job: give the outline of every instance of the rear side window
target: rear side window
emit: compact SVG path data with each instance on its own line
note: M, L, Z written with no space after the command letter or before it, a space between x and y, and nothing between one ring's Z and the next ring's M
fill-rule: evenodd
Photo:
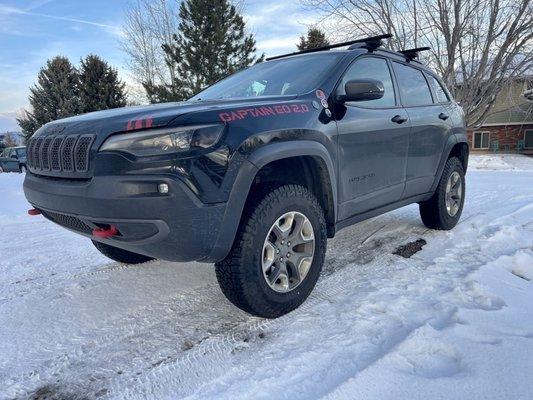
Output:
M430 75L426 75L428 76L428 80L436 96L436 102L440 103L444 103L449 101L450 100L448 96L441 83L434 77Z
M433 101L430 89L422 71L405 65L394 62L393 65L404 106L412 106L429 105L433 104Z
M378 80L382 82L384 87L384 94L382 98L373 100L354 102L349 103L369 107L393 107L396 105L393 84L391 74L386 60L381 58L365 57L354 62L346 72L337 91L337 93L341 95L345 94L345 85L348 81L356 79L363 79L368 78Z

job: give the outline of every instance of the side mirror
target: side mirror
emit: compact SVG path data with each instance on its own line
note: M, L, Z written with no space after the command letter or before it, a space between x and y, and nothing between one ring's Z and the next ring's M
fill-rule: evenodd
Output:
M345 87L345 95L341 97L341 100L345 102L354 101L366 101L379 99L383 97L384 93L384 86L382 82L378 80L372 79L357 79L346 82Z

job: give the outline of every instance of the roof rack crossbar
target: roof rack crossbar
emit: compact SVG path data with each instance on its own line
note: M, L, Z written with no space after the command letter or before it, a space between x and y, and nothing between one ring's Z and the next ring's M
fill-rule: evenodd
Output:
M265 60L268 61L287 57L295 55L315 52L333 49L346 46L350 46L357 43L365 43L366 46L371 52L382 45L381 40L391 38L393 34L386 34L364 38L345 42L338 43L326 46L319 47L281 55L270 57Z
M410 61L415 59L418 58L418 53L422 51L432 50L431 49L430 47L418 47L420 48L407 49L399 51L399 53L403 54L409 62Z

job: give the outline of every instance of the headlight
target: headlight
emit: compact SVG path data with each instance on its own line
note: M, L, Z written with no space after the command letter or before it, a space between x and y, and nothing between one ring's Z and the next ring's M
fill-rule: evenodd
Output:
M148 156L180 152L190 150L197 148L208 148L214 145L219 140L225 126L217 124L218 125L205 125L149 130L131 133L120 134L112 136L106 140L99 151L106 151L117 150L127 152L136 156Z

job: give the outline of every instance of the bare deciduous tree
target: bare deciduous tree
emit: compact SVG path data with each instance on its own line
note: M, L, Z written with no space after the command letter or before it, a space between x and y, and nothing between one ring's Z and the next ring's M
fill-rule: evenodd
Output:
M330 25L328 31L343 39L389 32L395 36L387 44L394 49L427 46L432 48L431 54L424 60L439 73L456 98L463 105L468 125L473 126L481 124L490 111L501 88L517 77L533 73L533 8L530 0L301 0L306 5L322 11L324 23Z
M177 32L179 21L178 15L180 2L171 0L136 0L126 11L125 22L123 26L124 38L122 42L122 48L128 56L128 66L131 71L136 82L140 84L164 84L171 85L175 80L175 67L167 62L162 46L166 43L171 43L172 35Z
M176 66L173 60L167 57L163 49L163 45L172 43L172 36L178 32L179 21L179 8L181 1L175 0L134 0L128 7L125 14L125 21L122 28L124 36L121 45L122 50L126 53L128 67L132 74L133 80L138 84L129 89L130 98L135 103L146 101L147 96L144 86L150 87L160 85L172 87L177 82L176 71ZM231 2L239 12L243 10L243 1L237 0Z
M7 132L4 136L4 145L6 148L13 147L17 146L19 143L14 134L12 133Z

